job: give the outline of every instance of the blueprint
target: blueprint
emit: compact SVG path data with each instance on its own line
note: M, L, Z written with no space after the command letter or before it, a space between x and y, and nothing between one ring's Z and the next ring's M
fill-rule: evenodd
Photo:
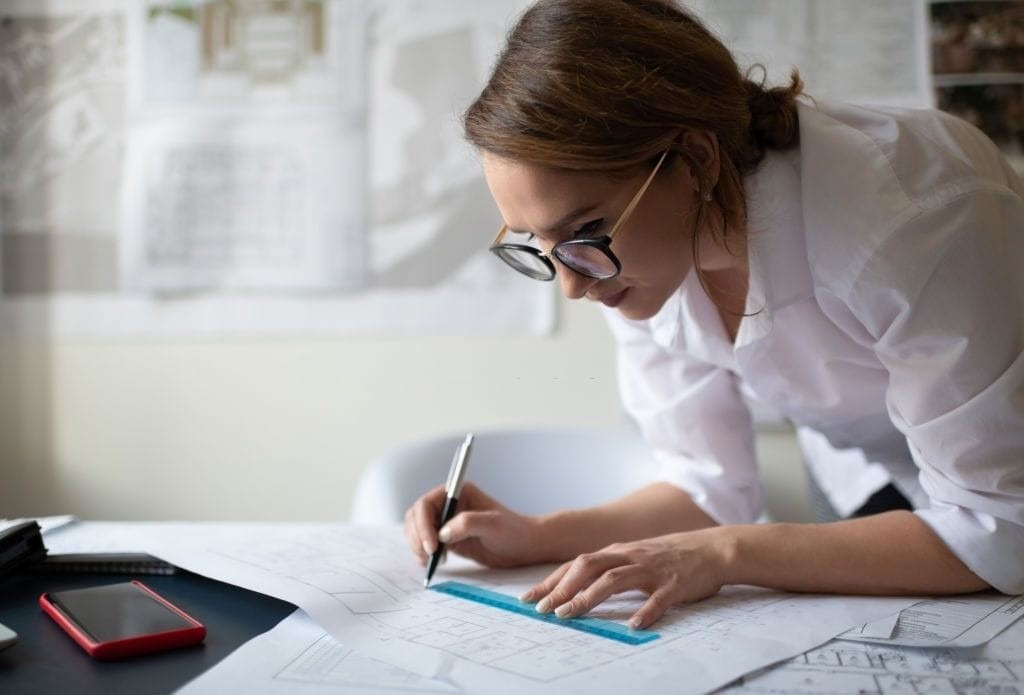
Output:
M1024 622L1018 621L983 646L969 649L928 649L870 644L836 640L776 666L746 677L721 692L733 694L866 695L897 695L924 693L940 695L977 695L984 694L1017 695L1024 693Z
M971 693L1024 694L1024 623L1016 624L981 648L960 650L950 649L929 650L854 643L836 640L773 667L758 671L719 692L734 694L789 694L816 695L826 693L845 695L935 693L940 694ZM240 686L253 695L322 693L328 687L330 692L375 693L399 690L412 692L449 693L456 689L442 681L423 677L368 658L333 639L301 611L297 611L272 630L250 641L222 662L179 690L177 695L197 695L226 692ZM682 686L678 692L690 692Z
M350 694L391 692L432 693L461 693L455 686L411 672L365 656L335 640L301 610L297 610L271 630L251 640L222 661L177 691L176 695L216 694L241 691L253 695L321 695L325 692Z
M897 623L885 618L840 635L842 639L902 646L935 647L970 647L984 644L1019 619L1024 612L1024 596L1008 596L994 592L941 598L922 601L900 612Z
M289 601L300 607L332 637L360 654L470 692L569 693L624 691L641 688L647 693L705 692L724 685L741 675L801 654L849 628L891 614L913 603L912 599L795 595L749 587L728 587L710 600L673 608L653 628L662 638L642 646L627 645L421 588L424 570L412 560L398 527L372 529L323 524L269 525L205 524L83 524L47 539L53 551L102 540L106 549L143 550L198 573ZM551 568L499 572L453 561L439 572L436 580L455 579L516 596L544 576ZM592 616L625 622L644 596L625 594L593 611Z

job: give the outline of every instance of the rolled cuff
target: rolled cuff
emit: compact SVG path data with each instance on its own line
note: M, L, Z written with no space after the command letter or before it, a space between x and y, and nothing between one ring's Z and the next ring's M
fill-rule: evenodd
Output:
M655 457L659 464L658 480L674 485L687 493L698 507L720 525L753 523L760 517L764 503L764 489L759 477L740 479L730 476L727 483L721 466L717 463L690 458L656 450Z
M1024 593L1024 527L990 515L970 510L966 508L933 501L931 508L919 510L915 512L943 541L968 568L998 591L1012 595Z

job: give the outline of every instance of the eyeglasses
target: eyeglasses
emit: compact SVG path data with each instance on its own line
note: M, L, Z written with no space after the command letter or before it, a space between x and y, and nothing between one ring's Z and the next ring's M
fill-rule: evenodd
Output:
M551 258L555 258L568 268L586 277L602 280L612 279L621 272L621 263L610 248L612 240L628 219L654 178L668 154L668 149L661 155L652 171L607 235L567 240L554 245L548 253L532 246L516 243L500 243L509 229L503 224L489 250L515 270L533 279L544 281L552 281L557 273Z

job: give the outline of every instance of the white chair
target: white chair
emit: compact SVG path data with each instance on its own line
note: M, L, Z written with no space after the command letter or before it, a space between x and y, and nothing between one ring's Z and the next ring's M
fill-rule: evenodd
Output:
M466 478L513 510L528 514L547 513L558 509L587 507L615 499L652 481L657 470L650 449L638 434L619 430L574 429L568 430L497 431L476 433ZM431 439L386 453L371 463L361 477L355 490L351 516L352 523L369 525L401 522L408 507L424 492L445 482L455 450L466 435L460 434Z

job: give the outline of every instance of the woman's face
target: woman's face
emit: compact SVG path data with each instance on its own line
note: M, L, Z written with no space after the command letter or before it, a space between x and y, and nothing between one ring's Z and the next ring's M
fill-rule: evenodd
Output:
M694 181L685 167L669 159L664 165L611 243L611 248L623 266L619 275L609 280L598 280L578 274L553 259L562 291L568 299L587 298L615 308L629 319L647 319L654 315L681 284L692 266L692 239L697 198ZM515 232L534 234L540 247L546 252L559 242L581 237L608 235L650 172L642 170L628 180L592 173L560 171L503 158L485 152L482 156L485 178L502 217L509 229Z

